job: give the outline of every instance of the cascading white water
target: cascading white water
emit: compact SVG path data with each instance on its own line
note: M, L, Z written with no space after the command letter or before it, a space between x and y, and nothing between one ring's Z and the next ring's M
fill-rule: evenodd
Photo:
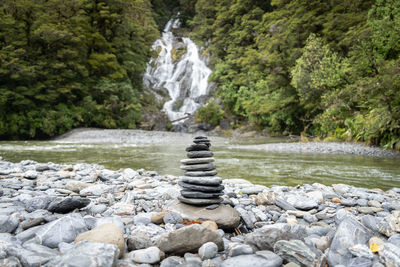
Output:
M167 24L162 34L162 38L155 41L151 49L159 52L158 57L151 59L147 66L146 72L144 76L144 85L151 89L156 88L165 88L168 92L170 99L164 105L163 110L172 121L194 114L197 109L201 107L203 98L208 94L208 79L211 71L202 60L199 55L199 50L192 40L183 37L181 41L172 33L171 29L179 28L180 24L178 19L171 19ZM173 52L174 46L179 46L182 50L184 47L186 51L179 60L174 61L173 56Z

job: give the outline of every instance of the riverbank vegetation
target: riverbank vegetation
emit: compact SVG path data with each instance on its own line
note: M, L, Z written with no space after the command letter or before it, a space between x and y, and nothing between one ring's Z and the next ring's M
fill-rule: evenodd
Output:
M246 123L257 129L266 129L271 133L307 135L330 140L354 140L396 149L400 147L400 2L395 0L316 1L256 0L183 0L178 1L144 0L100 0L48 1L4 0L0 5L0 138L13 138L42 137L58 134L77 126L115 127L132 128L141 120L141 76L150 55L150 46L172 13L180 12L182 25L191 30L191 37L206 50L214 71L211 78L218 86L216 97L221 98L225 116L237 122ZM199 117L207 117L207 109L203 108Z

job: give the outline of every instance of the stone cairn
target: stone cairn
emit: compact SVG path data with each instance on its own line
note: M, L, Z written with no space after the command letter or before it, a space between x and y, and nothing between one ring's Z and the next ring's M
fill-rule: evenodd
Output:
M222 184L222 179L214 175L217 175L216 167L214 163L213 153L210 150L211 143L207 137L202 136L198 136L194 138L193 144L186 148L188 158L180 161L183 164L180 168L185 171L185 176L180 177L179 185L182 187L181 194L178 198L183 203L194 205L210 205L222 202L222 198L224 186Z

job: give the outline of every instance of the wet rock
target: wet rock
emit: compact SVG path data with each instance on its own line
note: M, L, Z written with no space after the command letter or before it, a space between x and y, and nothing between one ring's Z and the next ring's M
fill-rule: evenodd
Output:
M74 266L97 267L101 266L107 267L111 267L116 266L119 253L118 247L114 245L102 243L96 243L85 241L81 241L65 254L61 256L57 257L50 261L44 266L49 267L61 267Z
M135 262L140 263L154 264L160 262L164 257L164 253L157 247L153 246L145 249L136 250L131 252L130 251L129 258Z
M41 226L40 229L35 234L42 240L42 244L48 247L53 248L57 248L59 243L64 242L69 243L75 240L76 236L83 232L87 231L87 227L82 217L78 214L73 213Z
M219 250L223 250L224 246L221 236L217 233L205 227L195 224L174 231L163 235L156 241L156 246L166 253L182 254L186 252L197 252L198 248L202 245L207 242L212 242L216 244Z
M47 208L50 212L59 213L60 213L64 214L72 211L76 209L80 209L85 207L90 203L90 199L78 197L68 197L64 198L60 198L55 200L51 202Z
M211 259L215 257L218 251L218 248L216 244L212 242L209 242L205 243L199 248L198 253L201 259L204 260Z
M371 232L367 228L351 217L346 217L340 224L337 228L337 230L333 239L331 245L329 252L327 256L328 263L333 266L341 264L345 266L352 257L349 248L357 244L367 244L367 243L371 236Z
M122 257L125 247L125 243L123 233L120 228L112 224L103 224L91 230L80 234L75 238L75 243L85 240L90 242L94 242L111 244L116 245L119 249L120 253L119 257Z
M317 250L313 251L305 244L300 240L292 240L288 241L284 240L279 240L281 241L276 242L274 246L274 252L285 260L293 262L303 266L324 267L326 263L326 258L322 253Z

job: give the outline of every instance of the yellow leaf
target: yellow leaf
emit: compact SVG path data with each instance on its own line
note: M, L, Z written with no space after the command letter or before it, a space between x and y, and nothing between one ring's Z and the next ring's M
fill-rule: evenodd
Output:
M370 246L370 250L375 253L378 252L379 246L379 245L375 243L371 243Z

